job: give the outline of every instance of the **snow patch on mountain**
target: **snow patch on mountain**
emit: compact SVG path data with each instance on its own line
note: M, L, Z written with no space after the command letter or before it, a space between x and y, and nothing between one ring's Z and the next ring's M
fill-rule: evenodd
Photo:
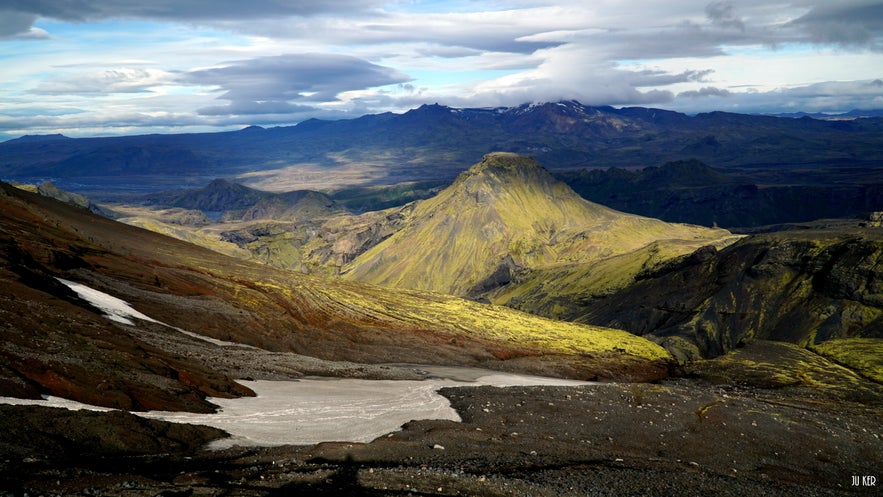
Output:
M152 318L132 308L128 302L80 283L75 282L60 278L55 279L67 286L81 298L87 301L93 306L102 311L108 319L126 325L135 326L133 319L137 319L162 325L194 338L223 347L233 347L256 348L248 345L210 338L167 324Z

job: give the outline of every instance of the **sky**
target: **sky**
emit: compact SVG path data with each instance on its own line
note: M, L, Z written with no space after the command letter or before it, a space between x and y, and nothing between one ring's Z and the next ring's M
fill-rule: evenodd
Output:
M291 125L309 118L336 119L385 112L403 112L432 102L455 107L495 107L574 99L588 105L645 106L694 113L718 110L747 113L826 112L883 108L883 1L855 0L340 0L325 2L294 0L0 0L0 140L31 134L62 133L72 137L231 130L250 125Z

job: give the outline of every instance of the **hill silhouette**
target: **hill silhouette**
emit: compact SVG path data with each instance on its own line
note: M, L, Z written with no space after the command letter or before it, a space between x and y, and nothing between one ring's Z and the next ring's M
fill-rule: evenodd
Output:
M290 221L328 215L346 210L325 194L309 190L301 190L279 193L259 190L225 179L215 179L203 188L165 191L151 194L141 197L140 201L148 205L163 207L175 207L202 211L209 215L227 220L240 219L244 220L271 219Z
M666 220L710 226L714 224L728 228L747 228L791 222L804 222L827 218L863 217L870 212L883 209L883 189L879 169L839 168L835 167L769 171L739 170L727 173L694 159L634 170L620 168L562 171L555 175L584 197L622 211Z

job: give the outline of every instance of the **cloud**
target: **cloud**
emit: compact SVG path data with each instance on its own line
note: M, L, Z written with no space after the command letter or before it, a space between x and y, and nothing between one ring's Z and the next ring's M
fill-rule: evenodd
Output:
M711 3L706 6L705 11L706 15L714 24L728 28L734 28L745 32L745 25L742 19L735 14L735 10L731 2L724 0L719 0Z
M678 94L672 105L684 112L704 112L712 110L724 110L749 113L773 113L803 111L808 112L845 112L852 109L874 109L883 108L883 80L871 80L840 82L824 82L790 88L782 88L769 91L748 91L738 92L708 87L695 91L686 91ZM706 97L718 97L711 104Z
M5 9L0 6L0 37L22 36L30 33L33 25L37 18L35 14L20 11L12 9Z
M270 114L302 112L313 108L302 105L337 101L341 93L408 82L412 78L396 70L375 64L353 56L334 54L306 53L265 57L236 61L214 68L194 70L180 74L177 80L183 84L216 87L223 93L217 98L229 101L229 105L204 108L199 111L203 115L241 114Z
M722 106L735 111L776 111L774 107L833 111L882 105L883 88L869 83L878 77L883 41L883 8L879 0L689 0L675 2L610 0L591 2L583 0L455 0L451 2L383 0L341 0L333 2L305 2L290 0L153 0L0 0L0 41L7 64L0 77L5 92L0 114L20 118L31 108L35 116L50 115L57 109L78 109L81 114L48 119L51 123L90 126L89 114L123 130L126 120L156 130L164 118L183 127L289 123L310 117L330 118L402 110L434 102L460 107L518 105L526 102L576 99L588 104L657 106L692 112ZM861 83L821 83L826 80L857 80ZM16 40L43 37L46 41L21 43Z
M215 0L208 2L201 0L78 0L74 1L36 0L0 0L0 38L49 38L48 34L33 25L40 18L79 23L112 19L135 19L186 23L219 24L229 21L240 23L250 20L268 19L278 23L279 19L294 18L310 18L315 16L334 15L355 16L369 12L386 3L380 0L335 0L330 2L314 1L243 0Z
M384 3L377 0L337 0L330 2L289 1L267 0L214 0L209 3L202 0L118 0L112 1L98 0L57 1L53 0L3 0L0 4L6 15L3 22L18 33L27 31L37 17L78 22L119 18L131 18L161 20L174 20L183 22L215 20L237 20L263 18L275 18L287 16L311 16L337 13L351 15L355 12L367 11ZM18 21L12 24L7 16L17 16Z
M883 34L883 5L879 1L853 0L824 3L814 7L806 14L791 22L790 26L796 27L807 32L812 42L823 44L831 44L847 46L862 46L878 50L883 50L883 44L880 39Z
M702 89L696 90L685 91L678 94L676 98L691 98L714 97L727 97L733 94L729 91L730 90L712 87L703 87Z
M46 80L40 83L31 93L50 95L67 95L100 96L119 93L140 93L148 90L153 87L170 83L171 75L164 71L153 69L129 68L123 67L100 71L77 74L60 78Z
M197 114L204 116L260 116L264 117L285 115L288 121L293 120L292 116L301 115L313 115L321 113L321 109L312 106L298 105L283 101L234 101L227 105L206 107L198 109Z

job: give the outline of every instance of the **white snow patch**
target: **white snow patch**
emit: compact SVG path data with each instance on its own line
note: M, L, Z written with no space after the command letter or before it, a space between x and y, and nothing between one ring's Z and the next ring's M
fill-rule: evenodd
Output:
M9 405L32 405L46 407L52 407L63 408L71 410L109 411L116 410L114 409L86 404L64 398L44 395L41 399L25 399L10 397L0 397L0 404Z
M134 322L129 318L135 318L144 320L150 322L159 323L159 322L141 313L130 306L127 302L79 283L60 278L55 278L59 281L67 286L90 304L104 312L107 318L113 321L129 325L134 325Z
M60 278L55 278L78 294L78 296L103 312L107 318L113 321L132 326L136 325L131 318L139 319L168 327L184 334L200 340L224 347L234 347L256 348L248 345L215 339L175 327L154 319L134 309L125 301L82 284Z
M312 378L293 381L244 381L240 382L256 392L257 396L232 399L210 398L211 402L221 407L218 413L206 414L155 411L135 414L148 418L184 423L207 425L227 431L232 436L212 443L211 448L220 449L236 445L247 446L310 445L326 441L368 442L384 434L399 430L408 421L422 419L461 420L446 398L437 393L438 388L464 386L569 385L585 385L590 383L580 381L501 373L486 374L486 370L470 368L444 368L444 374L451 373L453 377L478 378L472 381L437 378L419 381L403 380L372 380L325 378ZM75 409L103 409L49 396L44 402L0 397L0 403L45 405Z

